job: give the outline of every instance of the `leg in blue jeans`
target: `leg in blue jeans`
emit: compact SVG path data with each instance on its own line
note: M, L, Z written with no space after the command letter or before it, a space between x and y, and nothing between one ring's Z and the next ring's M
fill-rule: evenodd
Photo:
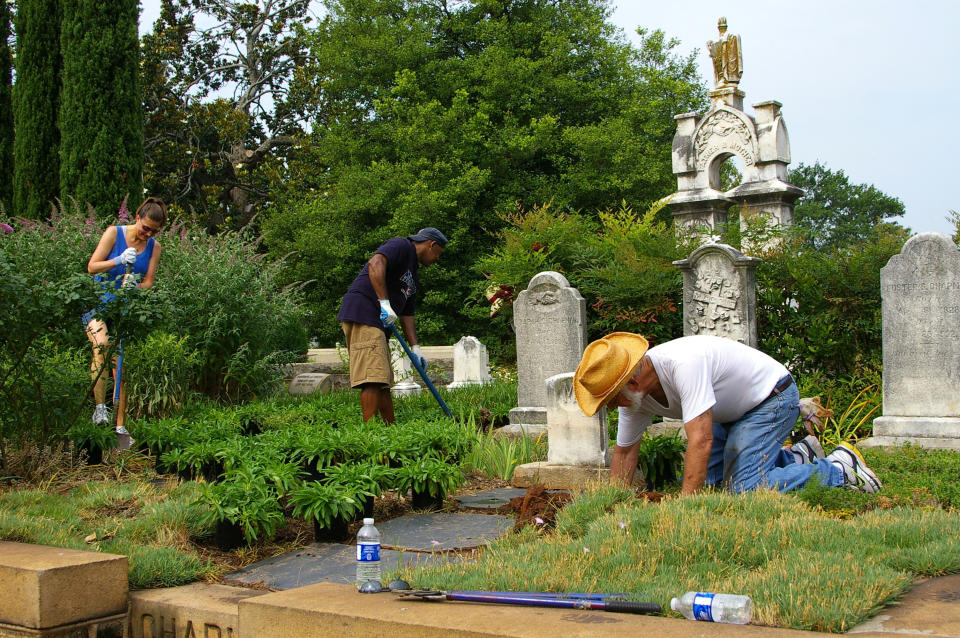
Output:
M781 448L798 418L799 393L794 383L782 392L768 399L746 414L738 421L726 424L714 424L714 439L707 474L707 485L725 484L731 492L738 493L765 487L785 492L802 487L815 473L825 486L842 486L844 482L843 472L824 458L810 464L797 464L792 453Z

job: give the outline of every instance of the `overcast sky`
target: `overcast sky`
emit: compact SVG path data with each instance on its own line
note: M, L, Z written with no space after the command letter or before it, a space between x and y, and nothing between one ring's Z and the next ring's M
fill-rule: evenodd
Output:
M713 79L705 43L717 38L717 18L726 16L730 32L740 36L745 70L739 86L746 94L744 103L749 113L754 103L772 99L781 102L790 140L793 164L821 162L833 170L843 170L853 183L869 183L905 202L907 213L901 222L916 232L935 231L949 234L948 210L960 210L960 196L952 191L954 180L960 181L960 134L956 120L960 91L957 79L960 68L960 3L950 0L917 0L907 3L890 0L799 0L775 2L768 0L655 0L615 0L613 21L635 42L637 27L660 29L681 42L676 50L685 54L697 49L702 78L712 87ZM159 0L142 0L141 32L147 30L158 13Z

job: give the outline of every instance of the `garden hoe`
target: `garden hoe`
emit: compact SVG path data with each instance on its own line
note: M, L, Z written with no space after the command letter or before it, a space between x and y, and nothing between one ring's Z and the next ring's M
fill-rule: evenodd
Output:
M468 591L416 590L394 592L397 596L429 601L459 601L573 609L578 609L641 614L661 614L662 608L657 603L638 602L623 600L624 594L553 593L547 592Z
M389 324L394 335L406 353L411 362L422 378L446 415L452 418L453 416L451 412L428 377L426 372L421 365L418 357L413 353L408 345L399 333L395 325Z
M122 378L123 355L122 340L118 338L117 347L117 360L114 383L113 404L115 412L115 418L119 418L119 407ZM117 433L119 449L129 449L131 446L129 434L123 434ZM129 263L126 267L126 273L124 279L124 284L129 276L131 276L133 265Z

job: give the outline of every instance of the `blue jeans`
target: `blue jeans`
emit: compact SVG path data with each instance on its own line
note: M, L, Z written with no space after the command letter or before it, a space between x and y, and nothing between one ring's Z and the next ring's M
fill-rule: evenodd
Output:
M819 459L809 464L799 464L790 451L781 448L796 422L799 414L799 391L792 382L783 392L773 395L745 414L737 421L723 424L713 423L713 442L707 470L706 485L724 485L730 492L737 493L763 488L772 488L785 492L802 487L816 473L824 486L841 486L845 483L842 470L826 459Z

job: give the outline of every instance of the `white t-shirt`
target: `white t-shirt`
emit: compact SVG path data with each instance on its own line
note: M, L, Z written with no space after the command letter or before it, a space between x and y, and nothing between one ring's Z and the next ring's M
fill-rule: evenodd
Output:
M735 421L762 402L770 395L778 380L788 374L786 367L760 351L730 339L714 336L702 335L679 338L651 348L647 354L653 364L669 404L664 406L650 396L645 397L638 407L619 407L617 445L628 446L638 441L651 422L653 414L688 422L712 408L713 423L725 423Z

